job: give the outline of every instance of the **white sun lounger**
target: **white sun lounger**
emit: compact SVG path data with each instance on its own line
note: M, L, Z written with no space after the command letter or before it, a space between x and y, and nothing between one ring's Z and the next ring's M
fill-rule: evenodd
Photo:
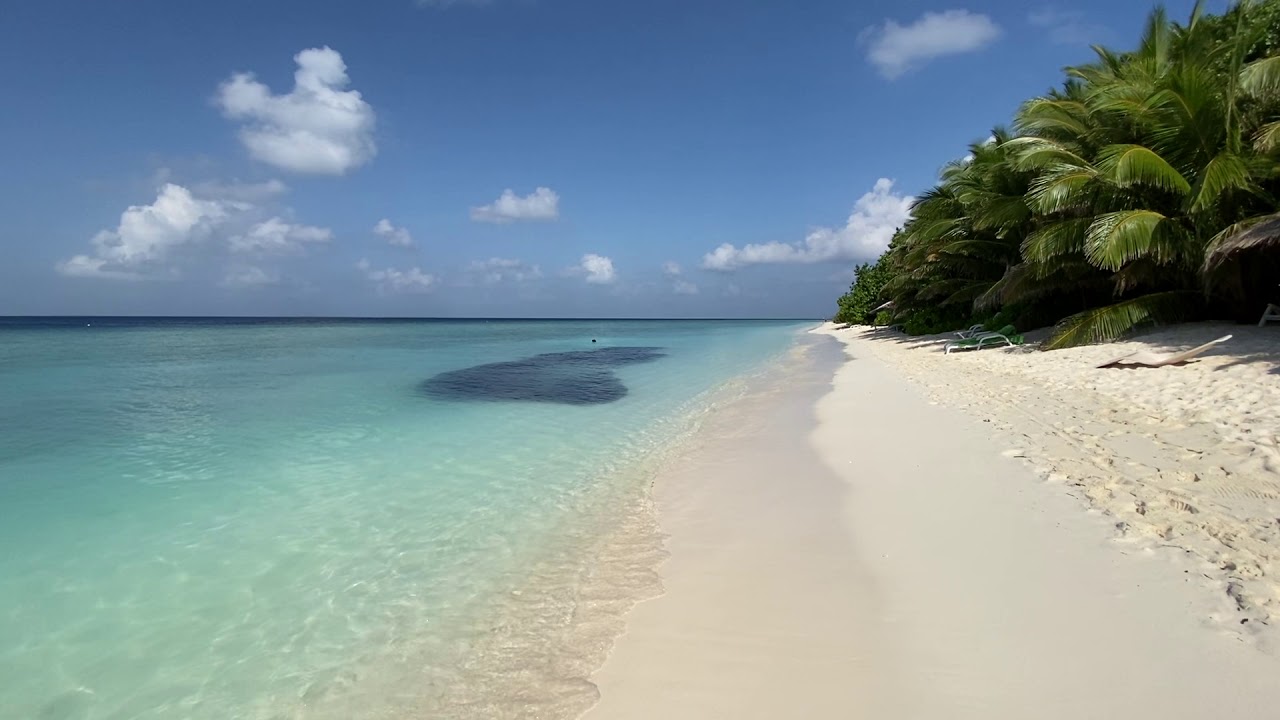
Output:
M1011 347L1016 344L1007 336L996 332L980 332L961 341L947 343L944 347L944 354L949 354L954 351L965 350L981 350L984 346L1002 344Z
M984 325L980 324L975 324L967 329L954 332L959 338L966 339L970 338L984 331Z
M1280 305L1272 304L1268 304L1258 324L1258 327L1263 327L1269 322L1280 322Z
M1194 348L1175 354L1168 354L1142 351L1119 357L1096 366L1100 368L1104 368L1122 365L1128 365L1152 367L1160 367L1184 363L1203 353L1215 345L1230 340L1233 335L1227 335Z

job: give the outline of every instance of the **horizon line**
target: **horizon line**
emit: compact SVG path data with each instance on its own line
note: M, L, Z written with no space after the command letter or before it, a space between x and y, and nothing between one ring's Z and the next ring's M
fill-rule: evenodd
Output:
M23 319L138 319L269 320L436 320L459 321L521 320L526 321L735 321L771 320L823 321L828 318L812 317L635 317L503 316L374 316L352 315L143 315L40 314L36 315L0 315L0 320Z

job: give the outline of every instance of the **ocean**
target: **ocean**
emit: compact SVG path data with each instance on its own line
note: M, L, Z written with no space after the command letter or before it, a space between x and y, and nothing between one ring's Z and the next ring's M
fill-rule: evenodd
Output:
M631 604L657 593L662 547L644 489L704 416L789 352L810 323L775 321L604 321L0 318L0 717L67 720L145 718L244 719L572 716L596 701L587 676L603 659Z

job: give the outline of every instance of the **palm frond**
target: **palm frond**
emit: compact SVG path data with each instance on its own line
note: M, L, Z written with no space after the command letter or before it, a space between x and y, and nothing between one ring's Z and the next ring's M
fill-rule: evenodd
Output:
M1269 154L1275 152L1280 146L1280 121L1275 121L1269 123L1263 124L1256 132L1253 138L1253 144L1255 149L1260 153Z
M1280 55L1261 59L1247 64L1241 70L1239 76L1239 86L1244 93L1257 97L1267 97L1272 96L1280 92Z
M1063 165L1055 168L1033 181L1028 197L1029 205L1042 214L1051 214L1087 204L1089 197L1086 191L1089 185L1098 178L1098 172L1094 169Z
M1138 145L1123 144L1107 146L1100 153L1099 169L1117 184L1123 187L1142 185L1170 190L1182 194L1190 193L1190 184L1183 175L1152 149Z
M1010 244L994 240L974 239L963 239L950 242L940 248L940 252L955 255L972 255L976 256L989 255L1004 256L1010 253Z
M1031 210L1023 196L1012 196L1010 197L996 197L989 200L984 206L974 222L974 227L979 230L1002 229L1025 222L1031 217Z
M1203 272L1207 273L1216 269L1234 255L1241 252L1268 247L1280 248L1280 213L1250 218L1236 223L1224 229L1214 236L1206 246Z
M1170 291L1141 296L1111 305L1092 309L1071 316L1058 323L1052 335L1040 346L1044 351L1113 341L1143 324L1175 322L1184 318L1196 309L1199 298L1198 294L1181 291Z
M1167 217L1152 210L1125 210L1097 215L1086 232L1085 255L1089 262L1097 267L1113 271L1117 270L1127 262L1141 257L1152 256L1158 261L1170 260L1162 242L1161 232L1168 221Z
M1024 171L1038 171L1050 166L1063 164L1086 168L1092 168L1091 164L1077 153L1074 149L1062 143L1038 137L1020 137L1005 143L1002 148L1013 157L1015 170Z
M1028 262L1045 263L1062 256L1083 254L1087 231L1093 220L1089 218L1067 220L1047 225L1030 234L1024 241L1021 248L1023 258Z
M1085 135L1089 130L1087 119L1089 111L1083 102L1061 99L1043 97L1034 99L1024 104L1018 114L1015 126L1020 132L1032 134L1062 134L1068 136Z
M1211 160L1200 175L1190 208L1194 212L1202 211L1214 204L1223 193L1233 190L1249 191L1255 187L1250 177L1248 168L1242 159L1237 155L1224 151Z

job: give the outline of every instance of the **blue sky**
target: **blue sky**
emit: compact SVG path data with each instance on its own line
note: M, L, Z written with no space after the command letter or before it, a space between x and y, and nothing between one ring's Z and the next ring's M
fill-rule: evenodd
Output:
M11 1L0 24L0 77L9 100L0 116L0 250L0 314L171 314L432 316L814 317L829 314L859 260L874 258L941 165L1009 119L1019 102L1059 83L1061 66L1089 60L1091 41L1123 48L1136 39L1150 4L1131 0L833 2L826 0L487 0L287 0L211 3ZM1185 18L1192 2L1166 3L1175 18Z

